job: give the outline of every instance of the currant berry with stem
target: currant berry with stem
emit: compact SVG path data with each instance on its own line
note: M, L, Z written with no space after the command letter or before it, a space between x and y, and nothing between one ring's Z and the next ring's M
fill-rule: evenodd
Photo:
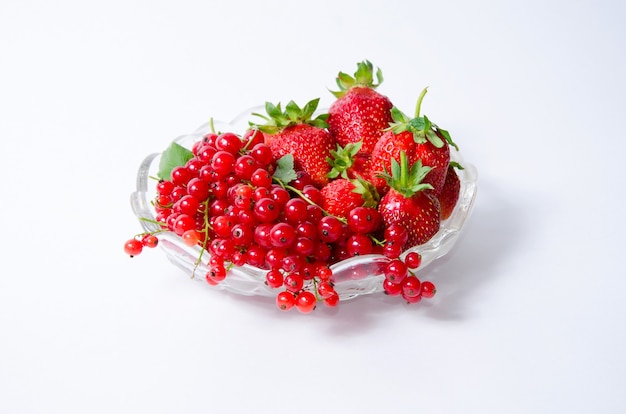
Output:
M142 241L137 239L138 238L134 238L127 240L124 245L124 249L125 253L129 255L131 258L138 255L142 252L144 246L143 245Z
M404 256L404 261L409 268L412 269L418 269L421 264L422 258L421 254L415 251L410 251L412 252L407 253L405 257Z

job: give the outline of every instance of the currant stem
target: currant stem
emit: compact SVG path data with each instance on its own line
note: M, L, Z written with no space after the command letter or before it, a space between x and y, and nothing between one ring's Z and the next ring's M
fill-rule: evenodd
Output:
M423 100L425 95L427 92L428 87L427 87L423 89L418 98L418 100L416 105L415 118L417 118L420 116L421 106Z
M206 249L207 239L206 235L207 235L210 228L209 219L209 202L208 200L204 202L205 206L204 211L204 229L203 231L205 235L204 240L201 246L201 250L198 256L198 258L194 265L194 268L191 276L192 280L195 276L196 269L200 266L202 257Z
M296 188L287 184L286 184L279 179L275 177L272 178L279 183L282 187L293 192L302 198L307 202L312 205L317 206L321 208L320 206L308 198L306 195ZM347 224L347 220L341 217L335 216L325 210L322 209L323 214L327 216L333 216L335 217L344 224Z

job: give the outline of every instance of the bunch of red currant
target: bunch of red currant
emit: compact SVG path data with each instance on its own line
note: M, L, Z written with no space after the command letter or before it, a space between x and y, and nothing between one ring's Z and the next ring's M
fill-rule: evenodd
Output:
M230 132L208 134L193 146L185 163L172 168L168 177L158 179L154 204L159 231L137 235L126 242L124 249L131 257L140 254L144 247L155 247L158 243L157 234L162 231L174 232L189 246L200 246L202 253L208 252L206 282L215 286L227 277L229 267L249 265L266 270L265 284L277 290L276 305L283 310L295 308L304 313L311 312L319 302L331 307L337 306L340 298L333 285L332 264L350 257L374 253L384 254L389 260L382 272L385 276L383 287L386 294L399 295L411 304L436 293L432 283L419 281L412 270L420 266L421 256L415 252L408 253L401 261L402 248L407 238L407 230L400 226L391 226L382 230L380 214L375 208L355 207L345 219L331 215L320 207L322 194L306 173L293 170L293 165L274 161L272 152L259 131L251 129L242 137Z

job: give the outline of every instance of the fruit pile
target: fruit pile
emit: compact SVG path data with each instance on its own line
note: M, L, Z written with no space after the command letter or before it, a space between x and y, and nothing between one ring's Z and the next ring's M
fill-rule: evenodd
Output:
M205 135L189 149L173 142L161 155L153 204L158 231L140 233L125 243L124 251L132 257L159 244L159 233L174 233L187 245L200 247L199 261L209 269L204 276L209 284L216 285L224 280L233 266L253 266L264 271L266 285L276 290L276 305L283 310L295 308L304 313L311 312L320 302L331 307L337 306L341 299L334 287L332 265L350 257L377 254L387 258L381 266L383 292L411 303L432 297L436 290L432 282L419 280L416 274L423 258L413 247L427 243L439 230L442 222L448 219L459 199L460 181L456 169L463 168L451 160L451 148L458 150L449 133L420 112L426 89L418 97L414 115L409 117L376 89L383 81L381 70L375 70L370 61L362 61L353 76L340 71L336 79L339 90L333 92L335 99L326 113L318 113L319 97L301 107L291 100L283 109L280 104L265 103L265 113L254 113L246 131L214 131Z

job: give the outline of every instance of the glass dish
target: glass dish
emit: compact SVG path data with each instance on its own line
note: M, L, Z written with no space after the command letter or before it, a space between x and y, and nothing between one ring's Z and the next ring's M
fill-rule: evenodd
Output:
M418 251L422 256L422 263L417 272L421 272L427 266L450 251L458 239L474 204L477 190L477 170L473 165L463 160L460 153L451 148L451 158L463 166L464 170L457 170L461 184L459 201L450 217L442 223L439 232L427 243L413 248L408 251ZM334 286L342 301L355 298L361 295L371 294L383 291L381 265L388 260L383 255L373 254L351 258L337 263L332 266ZM161 153L152 153L147 156L139 166L135 190L131 195L131 207L146 232L160 231L159 225L143 219L156 220L151 202L155 199L157 182L154 178L157 174ZM197 264L201 250L199 246L190 247L184 244L179 236L171 232L161 232L159 236L159 246L165 253L170 262L197 280L204 281L204 276L208 270L207 266L208 252L203 252L202 263ZM226 279L214 287L238 294L250 296L257 295L275 297L278 291L265 284L265 270L248 265L231 267ZM230 122L207 122L191 133L174 139L177 143L189 149L207 133L213 131L243 133L247 128L253 112L263 113L264 109L260 107L244 112Z

